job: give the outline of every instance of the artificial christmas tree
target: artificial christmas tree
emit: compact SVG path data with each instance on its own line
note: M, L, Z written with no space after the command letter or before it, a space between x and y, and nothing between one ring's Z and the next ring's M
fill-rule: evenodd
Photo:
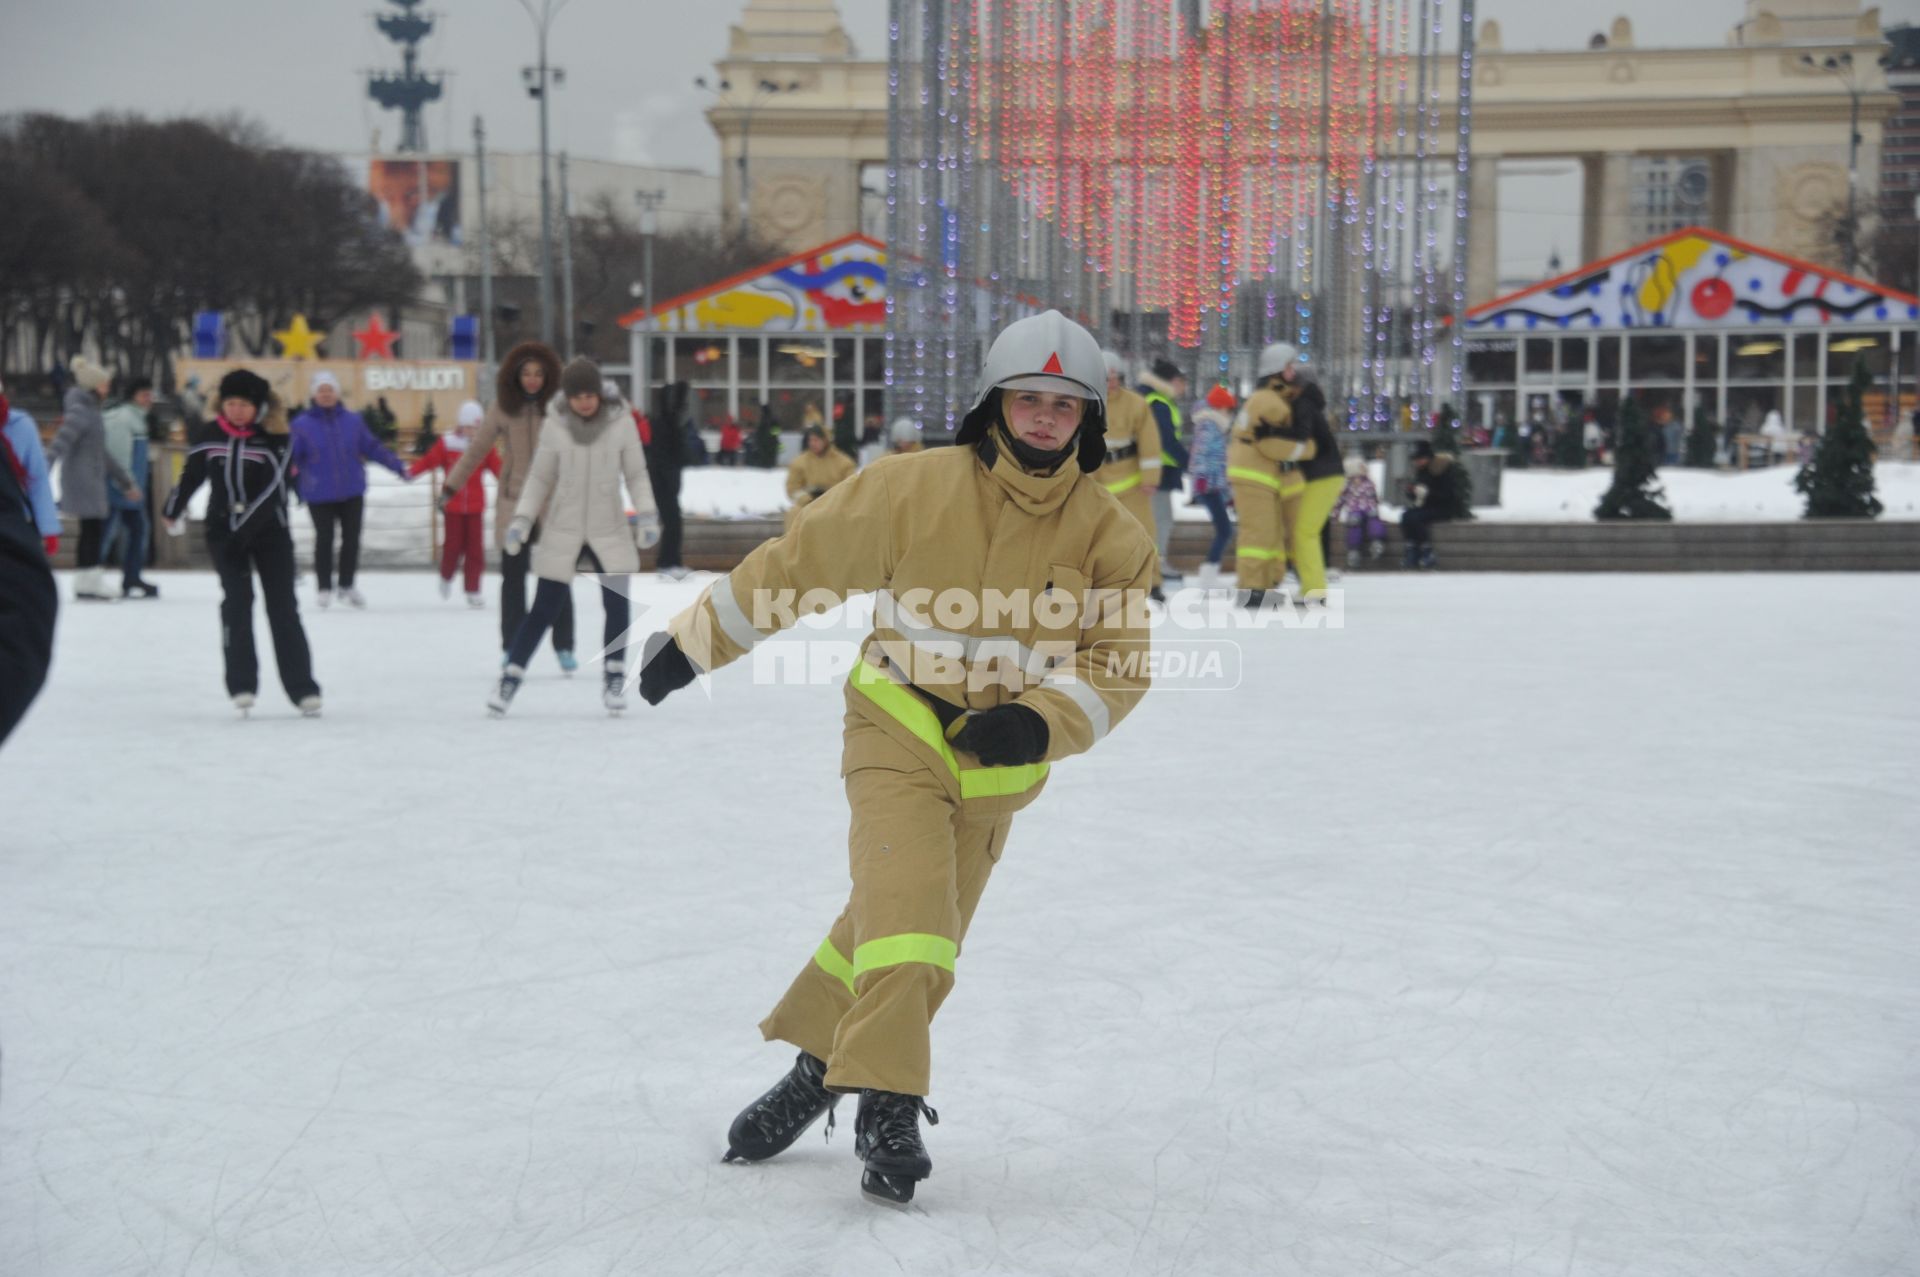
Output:
M853 422L845 411L840 410L845 405L837 405L832 437L833 446L857 461L859 454L859 439Z
M1794 487L1808 498L1804 517L1874 518L1885 508L1875 495L1874 457L1876 450L1864 423L1863 398L1872 378L1863 360L1856 364L1853 379L1843 394L1835 423L1822 437L1811 459L1797 473Z
M771 469L779 465L780 441L780 431L768 404L762 403L760 407L758 423L748 440L746 447L746 464L755 468Z
M1622 404L1618 421L1612 484L1595 509L1596 519L1672 520L1672 513L1665 503L1664 492L1658 482L1653 440L1637 401L1628 399Z
M1685 450L1685 465L1694 468L1710 468L1714 466L1718 446L1719 428L1710 413L1702 411L1697 413L1693 424L1686 437Z

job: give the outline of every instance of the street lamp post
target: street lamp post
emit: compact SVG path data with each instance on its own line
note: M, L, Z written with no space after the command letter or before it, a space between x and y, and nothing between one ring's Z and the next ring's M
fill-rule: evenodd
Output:
M657 230L657 208L667 195L663 188L636 191L636 198L641 206L641 228L644 238L644 259L643 278L644 300L647 312L642 328L640 354L637 362L637 390L643 412L651 412L651 359L653 334L658 328L654 275L654 243Z
M537 12L531 0L519 0L535 24L537 35L537 65L521 69L529 95L539 102L539 144L541 243L541 269L539 293L542 340L551 347L554 341L554 301L552 245L551 194L549 170L549 87L564 84L564 70L548 66L547 46L550 27L569 0L541 0Z
M748 230L750 213L749 154L752 117L758 106L776 94L796 92L801 86L797 80L782 84L763 78L758 81L743 108L740 150L736 160L738 187L736 204L738 225L743 234ZM717 85L710 85L705 76L695 77L694 86L711 94L723 105L738 105L727 101L724 95L733 89L732 81L720 79Z
M1844 52L1817 59L1811 54L1801 55L1802 66L1833 74L1848 91L1851 103L1848 172L1848 206L1845 233L1846 271L1850 274L1856 272L1858 256L1858 155L1861 138L1859 127L1861 91L1854 77L1854 61L1851 53Z

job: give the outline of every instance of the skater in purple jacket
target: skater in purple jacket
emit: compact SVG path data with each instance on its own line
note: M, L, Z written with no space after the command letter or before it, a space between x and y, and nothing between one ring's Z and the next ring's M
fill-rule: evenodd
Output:
M1333 508L1332 517L1346 527L1349 565L1357 562L1361 547L1365 542L1368 560L1376 560L1384 553L1386 529L1379 513L1380 505L1377 490L1369 475L1365 458L1353 454L1345 460L1346 483Z
M312 404L292 422L291 464L301 499L309 506L316 533L315 558L319 606L326 609L332 601L334 585L334 530L337 525L342 533L338 583L340 600L357 608L365 608L365 598L355 587L366 487L365 464L374 460L405 480L409 479L405 465L376 438L361 416L342 404L335 374L322 369L311 378Z

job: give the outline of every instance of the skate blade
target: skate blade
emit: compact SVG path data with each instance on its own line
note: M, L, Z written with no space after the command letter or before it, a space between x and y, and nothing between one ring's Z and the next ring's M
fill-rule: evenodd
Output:
M909 1177L887 1175L872 1171L863 1172L861 1184L863 1195L872 1203L897 1208L905 1208L913 1199L917 1181Z

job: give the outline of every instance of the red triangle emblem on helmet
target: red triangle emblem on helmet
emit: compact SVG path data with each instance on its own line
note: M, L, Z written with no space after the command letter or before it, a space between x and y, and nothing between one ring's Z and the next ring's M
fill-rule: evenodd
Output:
M1046 374L1059 374L1064 375L1064 370L1059 355L1055 351L1041 371Z

